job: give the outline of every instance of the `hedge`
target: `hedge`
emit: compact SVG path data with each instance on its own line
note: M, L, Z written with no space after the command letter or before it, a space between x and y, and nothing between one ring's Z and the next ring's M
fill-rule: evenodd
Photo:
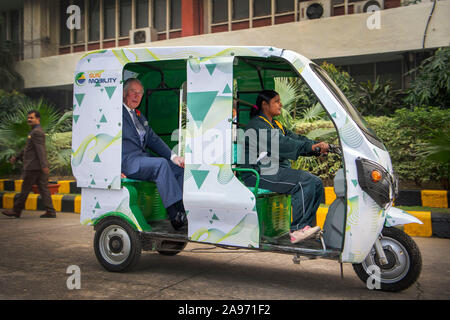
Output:
M365 117L369 125L383 142L390 154L394 170L401 181L413 181L419 186L424 183L435 181L441 183L442 187L448 188L450 164L427 159L425 155L421 155L424 144L444 130L449 130L450 118L450 110L431 107L418 107L412 110L403 108L396 111L393 116ZM336 156L332 155L325 159L311 159L307 161L300 159L293 163L293 167L306 169L326 180L334 179L334 173L340 164ZM315 129L322 128L334 128L332 122L322 120L311 123L302 123L296 127L296 132L303 135ZM331 143L337 143L336 134L324 139Z

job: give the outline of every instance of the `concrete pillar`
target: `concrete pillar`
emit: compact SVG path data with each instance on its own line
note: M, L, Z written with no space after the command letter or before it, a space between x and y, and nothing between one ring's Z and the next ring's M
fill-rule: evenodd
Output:
M24 0L23 13L23 25L24 59L30 59L43 57L57 54L57 46L58 40L55 36L58 22L50 17L55 17L55 11L57 7L57 1L51 0Z

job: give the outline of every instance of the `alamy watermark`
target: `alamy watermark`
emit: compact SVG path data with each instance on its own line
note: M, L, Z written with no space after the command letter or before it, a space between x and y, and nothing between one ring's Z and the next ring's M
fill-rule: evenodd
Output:
M371 290L375 289L380 290L381 288L381 272L380 268L376 265L371 264L373 265L368 266L367 271L369 275L368 279L366 281L367 288Z
M66 274L67 274L71 275L67 278L66 283L66 285L69 290L72 290L77 289L77 290L81 289L81 271L79 266L75 265L70 265L66 270Z
M381 12L379 8L377 7L372 7L374 8L369 7L367 13L369 16L366 21L366 25L369 30L381 29Z
M69 30L72 30L77 29L77 30L81 29L81 10L79 6L75 5L71 5L67 7L66 13L70 15L66 21L66 25Z
M186 148L184 155L186 163L195 164L221 164L225 163L259 165L262 174L267 175L272 175L277 173L279 168L280 156L279 152L280 136L279 130L267 129L248 129L244 131L242 128L221 130L214 128L205 131L200 128L194 127L188 130L184 129L178 130L173 131L171 138L172 141L177 141ZM178 145L173 148L173 152L177 153Z

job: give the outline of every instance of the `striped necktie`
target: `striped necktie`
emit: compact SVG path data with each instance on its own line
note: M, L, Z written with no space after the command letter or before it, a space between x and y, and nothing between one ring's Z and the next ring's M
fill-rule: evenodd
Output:
M134 123L140 138L141 146L143 145L146 131L144 127L137 117L135 110L132 110L131 112L133 120Z

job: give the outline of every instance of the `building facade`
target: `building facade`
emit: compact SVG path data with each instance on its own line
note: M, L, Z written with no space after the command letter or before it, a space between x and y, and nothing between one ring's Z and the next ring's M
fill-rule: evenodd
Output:
M268 45L296 51L319 63L326 61L334 64L349 72L357 81L373 81L378 77L382 80L392 80L396 88L407 88L411 75L406 74L437 48L450 45L450 0L423 1L413 0L312 0L308 1L288 0L14 0L0 3L0 38L13 43L17 61L16 70L23 75L26 93L32 96L43 96L63 109L72 106L72 93L73 71L79 58L87 51L107 48L137 46L241 45Z

